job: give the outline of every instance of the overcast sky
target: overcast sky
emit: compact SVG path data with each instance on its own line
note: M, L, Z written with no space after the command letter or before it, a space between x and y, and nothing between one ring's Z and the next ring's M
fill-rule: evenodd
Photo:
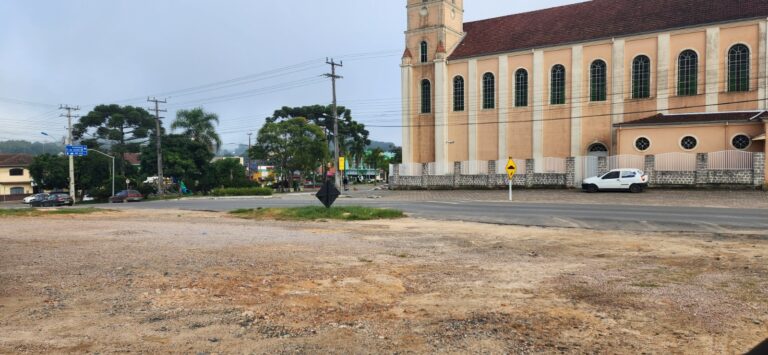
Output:
M374 127L400 124L400 59L403 49L406 12L404 0L295 0L289 1L217 0L1 0L0 5L0 140L13 139L46 140L41 131L60 138L65 134L66 119L59 117L58 104L80 105L83 115L96 104L115 103L147 107L146 96L168 97L166 126L178 109L201 106L221 116L219 131L227 148L247 141L247 132L259 130L266 116L279 107L331 103L330 82L320 76L329 71L324 57L332 57L345 63L338 74L345 76L338 86L339 103L353 109L353 118L368 125L372 139L401 143L400 129ZM465 0L465 22L577 2L573 0Z

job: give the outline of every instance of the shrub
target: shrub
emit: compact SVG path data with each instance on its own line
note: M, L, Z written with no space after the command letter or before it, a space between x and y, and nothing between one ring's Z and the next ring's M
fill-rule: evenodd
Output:
M216 196L272 196L273 190L269 188L253 187L248 188L218 188L211 191L211 195Z

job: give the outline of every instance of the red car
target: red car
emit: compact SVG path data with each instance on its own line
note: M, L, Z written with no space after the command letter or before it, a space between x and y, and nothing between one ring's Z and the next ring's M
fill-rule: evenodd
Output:
M140 192L133 190L123 190L118 193L114 196L110 198L110 202L114 203L137 202L142 201L144 197Z

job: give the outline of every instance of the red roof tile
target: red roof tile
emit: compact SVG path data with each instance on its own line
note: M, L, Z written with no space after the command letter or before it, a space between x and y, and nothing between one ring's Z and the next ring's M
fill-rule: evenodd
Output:
M768 17L768 0L594 0L591 1L530 12L466 23L464 25L466 36L450 56L451 60L536 48L646 33L738 20Z
M711 123L716 122L751 121L758 122L763 119L768 119L768 111L740 111L738 112L702 113L678 114L667 115L659 114L649 117L628 122L615 124L614 126L619 127L645 126L654 125L670 125L693 124Z
M28 167L32 162L34 158L30 155L26 154L0 154L0 167Z
M141 154L139 153L125 153L124 156L124 160L128 162L130 164L136 166L136 165L140 165L141 161L140 162Z

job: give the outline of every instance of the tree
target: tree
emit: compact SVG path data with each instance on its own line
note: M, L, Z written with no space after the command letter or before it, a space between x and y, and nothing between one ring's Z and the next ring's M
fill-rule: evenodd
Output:
M256 144L251 148L250 156L255 159L263 160L269 165L277 166L279 174L292 183L293 171L307 172L313 171L324 164L329 155L328 147L325 134L320 127L303 118L292 118L279 122L267 122L259 131Z
M401 164L402 162L402 147L398 147L392 146L391 147L389 151L395 154L395 155L391 160L391 164Z
M346 152L358 164L363 157L366 147L372 142L368 139L369 134L364 125L357 122L352 119L352 111L342 106L337 106L338 120L338 127L340 150L340 155ZM328 145L332 147L334 139L333 132L333 107L330 105L326 106L320 105L312 105L314 106L293 107L295 108L284 107L274 112L273 116L266 119L267 122L277 122L299 117L303 118L322 128L328 140Z
M176 181L184 181L188 188L194 190L201 190L206 191L206 175L211 161L214 155L210 152L205 144L198 141L192 140L189 136L172 134L162 137L162 147L164 175L176 179ZM152 140L149 144L142 149L141 162L141 166L142 172L152 175L157 175L157 164L156 141Z
M183 129L183 134L192 138L193 140L204 143L213 154L221 148L222 142L215 128L213 123L219 124L219 117L214 113L206 112L201 108L196 108L189 110L178 110L176 119L171 126L172 130Z
M251 183L246 174L245 167L241 164L239 159L225 158L216 161L209 165L206 178L207 189L218 188L222 188L245 187L249 186Z
M67 157L48 154L44 154L35 157L29 167L30 173L36 185L45 190L54 190L63 189L68 186L69 178L68 161Z
M82 144L90 146L100 146L103 142L110 147L110 152L117 157L116 162L117 168L121 175L126 175L126 165L124 161L124 153L139 153L143 144L147 143L151 134L155 132L156 128L155 118L142 108L127 106L114 105L99 105L86 115L80 118L79 122L73 126L73 136L75 140L80 140Z

